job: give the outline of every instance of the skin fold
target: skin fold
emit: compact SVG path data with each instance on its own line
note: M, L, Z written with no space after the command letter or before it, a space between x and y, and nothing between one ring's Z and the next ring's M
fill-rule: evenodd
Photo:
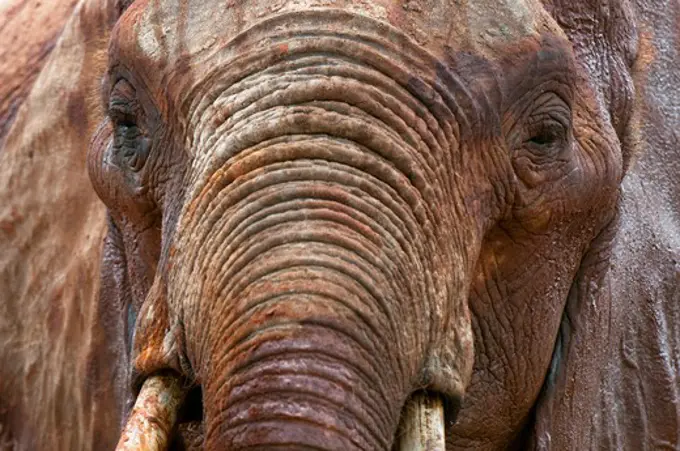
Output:
M674 1L372 1L290 0L82 2L76 6L47 62L30 70L39 75L9 128L0 157L0 245L10 251L0 256L0 352L10 364L0 372L0 449L112 449L144 379L157 374L179 376L188 392L170 449L391 449L399 432L402 409L412 393L424 391L444 397L447 449L676 449L679 445L680 275L679 160L680 6ZM69 167L44 161L50 157L71 160Z

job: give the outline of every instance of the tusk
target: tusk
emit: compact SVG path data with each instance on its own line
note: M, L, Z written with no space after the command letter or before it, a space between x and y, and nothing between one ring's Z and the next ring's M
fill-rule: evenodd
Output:
M167 449L173 428L177 419L179 408L186 394L178 377L171 375L156 375L146 379L138 396L115 451L159 451Z
M445 443L444 412L442 400L440 396L417 393L409 401L404 412L403 425L400 438L400 444L398 448L401 451L445 451L446 447Z

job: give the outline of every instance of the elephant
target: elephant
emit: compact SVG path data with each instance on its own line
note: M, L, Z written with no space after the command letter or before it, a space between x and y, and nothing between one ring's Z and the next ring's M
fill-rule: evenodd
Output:
M73 53L56 47L9 131L0 158L0 177L24 182L25 189L0 185L0 197L50 214L63 226L64 191L81 195L80 235L51 235L64 248L75 239L85 251L73 257L85 273L81 333L59 335L63 346L75 342L76 355L57 356L35 372L49 372L61 360L78 359L76 385L60 378L48 396L75 392L78 432L63 449L313 449L348 450L431 449L678 449L680 445L680 98L680 3L670 0L567 1L547 0L240 0L137 0L129 3L82 0L63 31L83 48L79 74L60 121L38 138L73 136L62 152L76 160L77 177L89 177L90 185L59 178L54 196L42 200L23 170L42 171L40 163L16 159L36 146L29 139L43 114L32 98L58 98L58 66ZM0 260L2 303L11 314L32 299L39 305L54 302L16 288L42 283L28 277L12 282L27 264L20 251ZM41 447L22 418L31 416L31 406L11 396L11 384L0 384L0 418L19 449ZM23 217L0 228L2 248L44 249L29 243L45 231L36 225L21 234ZM65 421L54 420L43 435L58 440ZM24 349L1 350L25 362ZM2 325L0 343L8 343L10 327ZM63 316L54 320L64 332L70 326ZM6 414L2 405L24 406ZM41 398L26 389L22 399Z

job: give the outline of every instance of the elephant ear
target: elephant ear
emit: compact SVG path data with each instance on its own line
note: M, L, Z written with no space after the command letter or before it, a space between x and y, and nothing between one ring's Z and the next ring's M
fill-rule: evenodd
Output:
M63 0L46 2L19 0L0 6L2 37L17 35L18 48L7 46L13 52L7 59L0 57L0 89L15 84L20 86L9 115L0 104L0 146L0 310L0 416L0 446L9 441L18 449L104 449L113 447L117 438L115 401L109 395L115 362L106 362L94 373L89 356L98 354L98 347L106 347L102 322L98 317L99 268L106 223L105 209L91 188L86 168L86 156L90 137L105 115L98 92L106 69L109 34L124 7L119 0ZM41 47L39 52L23 52L22 47Z
M592 449L592 444L587 437L597 438L601 433L595 419L602 408L601 385L608 371L612 369L607 367L615 353L619 331L624 319L620 317L622 306L615 302L610 289L612 276L609 270L612 246L618 224L618 216L593 242L591 248L584 257L570 291L555 345L552 362L536 407L533 436L533 446L528 449ZM617 318L617 323L612 324L612 318Z
M551 368L535 411L533 447L539 449L622 449L679 448L680 441L680 261L680 138L679 91L673 87L680 83L680 60L676 57L680 44L680 5L672 0L640 1L635 4L625 1L606 6L607 11L600 11L597 2L564 2L560 7L550 6L558 21L565 26L582 63L590 75L599 87L600 102L608 108L613 126L619 136L626 172L622 182L617 216L592 244L585 256L573 285L564 313ZM635 51L626 76L623 70L628 46L635 40ZM634 33L626 37L621 23L634 23ZM626 104L631 111L628 116L614 117ZM634 95L632 104L630 98L627 76L632 82ZM605 44L590 37L599 35L606 37ZM592 19L586 23L577 22L585 14Z

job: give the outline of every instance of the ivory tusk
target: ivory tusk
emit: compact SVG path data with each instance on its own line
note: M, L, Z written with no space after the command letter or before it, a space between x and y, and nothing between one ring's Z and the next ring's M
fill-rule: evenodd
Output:
M162 451L168 448L172 431L176 422L180 406L184 399L185 393L179 378L171 375L157 375L148 378L144 383L118 443L116 451Z
M398 449L401 451L445 451L446 447L445 442L444 414L443 403L440 397L435 395L428 395L424 393L417 393L409 401L405 409L403 421L399 439L399 445Z

